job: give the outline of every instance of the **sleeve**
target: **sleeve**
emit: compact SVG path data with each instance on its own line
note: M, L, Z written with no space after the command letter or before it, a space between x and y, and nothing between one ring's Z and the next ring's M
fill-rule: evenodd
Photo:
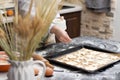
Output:
M28 12L31 0L18 0L18 5L19 13L22 15L24 15ZM31 11L31 15L34 16L35 14L35 7L33 6Z

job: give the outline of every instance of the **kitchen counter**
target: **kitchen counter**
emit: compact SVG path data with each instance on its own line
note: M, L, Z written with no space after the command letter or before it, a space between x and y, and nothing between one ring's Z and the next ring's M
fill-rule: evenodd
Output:
M53 54L55 54L62 51L76 47L82 45L80 46L84 45L96 47L102 49L111 51L115 52L119 54L120 50L120 42L113 41L109 40L99 39L99 38L84 36L86 37L78 37L73 39L71 43L67 44L61 43L53 44L46 47L42 50L37 50L36 52L41 55L46 56ZM57 65L57 66L55 65L54 73L52 77L45 77L45 80L120 80L120 63L115 64L117 65L112 66L104 71L94 74L85 74L84 72L84 74L80 72L78 73L75 71L70 70L66 68L61 67ZM6 77L6 73L0 73L0 80L7 80L2 77Z
M82 45L86 45L95 47L106 50L107 51L108 49L111 53L112 51L118 53L119 55L120 51L120 42L118 42L110 40L99 39L99 38L84 36L86 37L80 37L74 38L72 42L68 44L66 44L60 43L49 46L44 50L43 51L42 49L40 54L43 54L41 55L46 56L46 54L48 55L54 53L52 54L59 53L61 51L63 51L67 49L70 49L74 47ZM74 71L69 70L69 69L56 66L55 65L55 69L53 77L49 77L44 80L59 80L57 79L66 80L120 80L120 63L115 64L117 65L112 66L104 71L94 74L89 74L77 73Z
M82 37L78 37L74 38L73 39L69 44L59 43L49 45L46 47L44 47L44 49L40 51L36 51L39 53L43 55L44 56L49 55L63 51L69 49L79 46L85 45L90 46L97 48L99 48L107 51L107 50L112 52L119 53L120 53L120 42L115 41L111 40L102 39L94 37L91 37L86 36Z
M64 2L63 7L60 11L60 14L69 13L73 12L80 11L82 10L82 6L74 4L69 3L65 3Z

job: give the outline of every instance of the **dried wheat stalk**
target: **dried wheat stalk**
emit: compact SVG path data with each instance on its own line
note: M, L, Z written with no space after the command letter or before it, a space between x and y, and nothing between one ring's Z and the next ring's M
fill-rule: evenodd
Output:
M59 0L31 0L31 2L29 10L27 14L23 17L20 15L18 15L18 11L17 9L18 5L17 4L16 6L16 10L15 8L16 14L13 23L4 23L2 20L4 15L0 14L0 45L5 51L7 53L11 60L17 60L22 61L29 60L36 49L38 45L41 41L41 40L45 35L48 31L48 29L52 21L55 17L59 9L58 10L59 4ZM31 17L30 12L31 12L32 2L34 2L36 14L34 14L36 15ZM17 3L17 1L16 0L16 5ZM7 15L4 16L7 17Z

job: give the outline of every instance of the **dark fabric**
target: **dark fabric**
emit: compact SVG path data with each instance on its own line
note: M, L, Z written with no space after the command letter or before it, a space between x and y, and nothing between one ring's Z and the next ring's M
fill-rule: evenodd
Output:
M110 11L110 8L111 0L86 0L86 7L89 9L94 11L95 12L106 12Z

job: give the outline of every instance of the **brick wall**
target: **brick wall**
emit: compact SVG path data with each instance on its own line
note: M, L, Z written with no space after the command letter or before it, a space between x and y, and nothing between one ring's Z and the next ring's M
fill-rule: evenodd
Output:
M112 0L111 3L111 11L108 13L96 13L87 9L86 8L85 4L85 0L65 0L65 1L76 4L82 5L83 8L81 18L81 36L93 36L105 39L108 39L112 37L113 33L113 25L112 27L111 23L113 20L114 13L115 9L115 0Z

